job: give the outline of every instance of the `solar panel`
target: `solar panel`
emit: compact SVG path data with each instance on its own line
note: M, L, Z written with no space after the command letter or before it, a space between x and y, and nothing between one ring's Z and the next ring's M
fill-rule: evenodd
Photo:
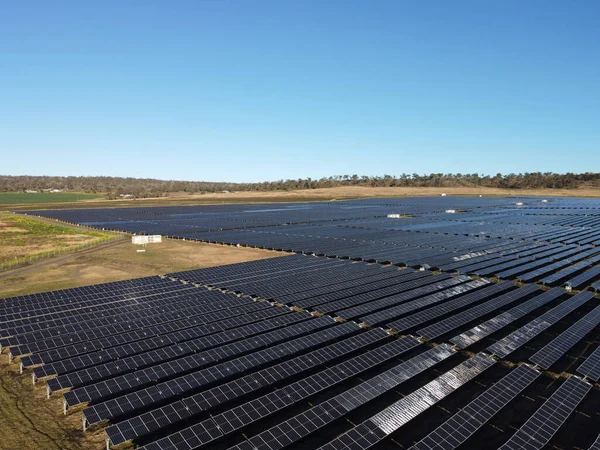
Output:
M565 294L561 288L556 288L543 293L514 307L509 310L494 317L450 339L451 342L461 348L465 348L486 337L545 304L550 302Z
M600 306L598 306L546 345L532 356L531 355L530 361L545 369L550 367L563 355L586 335L594 329L600 322Z
M232 432L296 403L307 399L315 394L338 384L356 375L401 355L418 346L420 342L411 336L407 336L331 367L271 393L262 396L178 432L145 446L146 450L178 450L180 445L196 446L206 444L224 435Z
M323 314L327 314L384 298L385 297L396 296L403 292L422 287L438 282L444 278L434 275L428 271L411 273L407 276L397 280L396 284L379 289L377 285L373 286L365 285L355 291L353 288L351 293L345 291L323 296L303 302L295 303L296 306L315 310Z
M512 278L523 273L542 267L546 267L554 263L557 259L560 260L569 256L573 255L582 251L579 247L569 249L545 258L535 260L525 264L500 272L495 274L500 278Z
M137 436L145 428L144 442L181 430L171 436L173 448L211 443L216 436L228 436L217 447L240 441L241 433L269 437L265 428L290 418L270 431L279 439L303 446L302 438L332 422L354 408L361 408L348 418L361 421L388 405L385 395L399 380L374 375L397 363L392 357L366 352L369 358L357 359L359 351L386 346L360 340L374 333L356 324L334 324L332 317L321 319L272 305L271 301L351 320L359 318L369 324L393 324L399 332L417 329L424 339L438 339L466 324L472 328L451 340L464 348L549 304L570 297L561 289L538 295L532 285L500 293L501 284L412 269L433 267L448 271L520 277L521 281L541 280L555 285L572 279L575 290L597 282L594 270L582 274L600 260L600 207L597 200L552 199L546 204L532 200L517 208L514 199L432 198L417 199L378 199L317 203L139 208L35 212L40 215L104 228L292 252L300 254L169 274L168 278L153 277L12 298L0 301L0 346L9 348L9 359L19 357L23 368L33 368L34 377L59 376L48 383L50 390L77 387L65 395L67 406L89 398L93 404L83 412L93 424L103 419L126 420L109 428L122 436ZM506 338L504 350L511 351L575 310L582 297L571 303L570 299ZM552 358L563 354L571 343L568 330L559 337L549 354ZM593 352L577 373L595 376L597 355ZM374 412L364 403L374 394L381 401ZM344 342L357 340L366 345L355 349L344 347ZM418 370L405 365L400 377L409 377ZM366 442L382 430L369 425ZM408 214L412 218L386 218L389 212ZM376 330L382 342L399 340ZM464 213L446 214L449 202ZM386 263L411 266L405 270L382 266ZM383 359L388 363L385 369L369 369ZM416 413L406 407L406 420ZM309 442L326 442L322 435ZM304 320L285 322L302 314ZM238 450L255 444L245 441ZM552 363L546 356L540 364ZM333 425L324 434L337 431Z
M387 391L394 388L404 382L452 355L454 351L448 345L442 344L395 367L342 393L299 414L251 438L246 442L231 448L238 450L252 448L276 450L305 437ZM162 448L147 446L148 449Z
M589 448L588 450L600 450L600 436L599 434L595 441Z
M545 285L555 285L559 283L567 280L572 277L572 275L587 268L596 262L600 261L600 255L591 258L577 263L548 276L540 280L541 283Z
M589 292L583 292L574 296L555 307L499 341L488 347L488 351L495 355L503 358L532 339L546 329L566 316L577 308L593 298L593 294Z
M273 306L265 302L256 303L248 301L236 302L237 306L227 303L224 309L204 305L183 311L163 314L134 321L117 323L99 328L89 329L76 333L62 335L58 334L52 338L32 339L22 339L15 338L14 344L25 344L18 348L26 348L28 352L39 352L104 338L109 339L117 335L151 327L157 333L166 333L184 327L189 327L222 319L244 313L263 309ZM23 335L26 337L31 335Z
M398 305L370 314L367 313L376 310L369 305L360 313L360 320L366 324L375 325L392 320L403 315L440 302L478 288L490 283L489 281L484 279L469 281L463 284L458 284L465 281L458 277L451 287L446 286L441 286L432 294L425 296L412 296L415 297L421 297L410 301L405 300ZM343 312L339 315L344 317Z
M47 375L56 373L60 375L48 384L55 390L78 386L108 377L139 370L152 365L169 361L178 358L259 334L310 319L310 314L304 312L299 315L293 314L274 314L270 317L265 315L257 322L251 315L247 315L247 323L218 333L200 333L198 338L186 340L179 342L169 339L170 335L160 336L148 341L144 341L88 355L79 356L34 369L34 375L42 374ZM282 307L276 309L285 311Z
M317 323L313 320L302 321L287 327L242 340L199 352L177 359L112 378L108 380L86 385L85 381L78 383L85 386L65 393L65 398L70 406L112 396L126 390L146 385L164 379L212 365L219 361L223 361L267 347L293 337L324 329L332 325L333 321L327 317L321 317ZM53 389L62 385L53 383L60 378L48 380L48 386ZM94 371L80 371L87 376L94 377ZM106 378L110 373L106 374L100 373L98 377ZM299 315L298 319L303 319Z
M319 450L350 450L367 449L384 439L420 414L493 365L496 361L488 355L479 353L432 381L376 414L359 425L319 448Z
M472 436L478 429L486 423L534 381L541 374L530 365L523 364L509 373L479 396L408 450L452 450L459 446Z
M570 288L575 289L581 289L599 279L600 277L600 266L595 266L583 273L565 282L564 285Z
M173 424L180 420L213 408L226 402L248 394L252 392L319 366L331 360L356 351L361 348L383 340L390 337L384 330L378 328L349 338L257 372L221 385L195 395L124 421L110 427L106 431L112 445L118 445L156 430ZM183 411L175 415L174 411Z
M499 450L529 450L542 449L563 424L582 400L592 387L592 385L574 376L570 376L550 397L505 444L500 447Z
M360 317L364 319L364 317L374 318L376 314L366 315L378 310L391 311L395 311L394 307L398 308L402 308L404 303L409 300L421 297L425 295L467 282L470 280L466 277L461 277L453 278L447 274L436 275L433 280L429 279L424 283L421 280L421 284L427 284L426 286L420 287L375 301L370 302L357 306L337 311L336 315L348 320ZM383 319L376 322L370 321L371 324L382 323Z
M434 339L478 318L525 297L540 289L533 285L529 285L503 294L486 302L466 310L435 323L416 332L424 338L430 340ZM500 285L508 284L514 287L511 282L505 282Z
M389 328L397 332L402 332L409 329L466 307L470 305L515 287L511 282L503 282L505 283L495 284L461 295L457 298L452 298L439 304L404 317L388 324Z
M147 408L158 403L192 392L217 381L226 381L248 370L263 367L268 364L337 339L357 333L362 329L354 322L350 322L320 331L256 352L197 371L127 394L93 405L85 410L85 415L88 422L93 424L129 413L143 407ZM82 396L77 390L65 393L65 399L70 407L75 402L82 403ZM106 396L105 392L98 394L96 389L85 389L84 394L99 397ZM124 386L119 386L117 390L122 391ZM68 394L75 394L72 398ZM215 360L221 361L222 357ZM126 380L130 382L131 378Z
M596 382L600 379L600 346L598 346L586 359L577 369L578 372L588 378Z
M165 373L170 375L192 369L196 366L206 365L217 357L223 358L268 345L276 340L292 336L288 333L293 330L303 333L310 331L316 325L307 312L276 317L218 333L205 336L186 342L176 344L103 364L61 375L48 381L48 386L52 392L63 389L77 387L136 371L138 378L160 379ZM130 382L130 388L136 383ZM280 328L287 325L285 329Z
M376 277L372 276L367 280L363 278L351 280L338 287L330 289L326 291L320 290L316 292L314 289L281 297L281 296L276 297L279 302L304 308L309 308L326 303L328 304L340 299L379 290L384 290L388 289L392 286L415 279L431 276L431 272L416 272L412 269L406 268L402 270L395 268L392 272L386 271ZM384 268L386 266L377 266Z
M274 328L279 324L283 325L296 320L288 314L292 312L284 308L271 307L248 314L239 315L210 325L206 324L191 328L165 334L157 334L145 329L143 336L149 338L129 342L125 341L125 345L101 348L97 351L92 351L99 347L94 343L86 343L85 349L88 353L81 352L80 348L71 346L67 351L60 349L51 352L44 352L43 357L49 359L57 355L65 357L60 360L48 363L40 367L34 369L34 375L38 378L53 375L59 375L101 364L109 364L113 361L118 359L125 369L127 369L127 360L135 360L136 364L131 366L139 369L153 361L153 355L158 354L161 361L169 359L168 347L175 344L179 350L176 354L181 355L185 349L206 348L226 341L225 337L235 338L249 335L267 330L270 323ZM282 321L268 321L279 316ZM73 353L80 352L72 356L67 352ZM217 330L222 332L214 334ZM115 375L116 371L110 372Z

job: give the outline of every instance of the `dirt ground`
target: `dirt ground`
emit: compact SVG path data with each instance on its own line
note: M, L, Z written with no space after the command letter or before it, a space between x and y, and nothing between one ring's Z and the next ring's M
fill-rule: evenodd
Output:
M159 244L152 244L145 247L145 252L136 252L143 247L132 245L129 240L121 241L97 248L93 248L70 254L38 264L7 272L0 273L0 298L121 280L186 270L254 260L284 255L273 251L234 247L168 239Z
M60 395L50 399L46 399L45 388L42 384L32 385L30 378L24 375L19 375L17 364L7 365L7 355L0 355L0 449L5 450L101 450L105 448L105 435L103 431L99 430L83 433L80 413L75 412L66 416L62 414L62 400Z

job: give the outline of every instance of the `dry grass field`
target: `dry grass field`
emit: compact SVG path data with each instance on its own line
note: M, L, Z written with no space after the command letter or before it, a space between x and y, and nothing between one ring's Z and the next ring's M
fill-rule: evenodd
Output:
M292 201L296 199L311 199L316 201L320 200L391 197L438 196L444 193L448 195L469 196L478 196L478 195L499 197L506 196L549 196L572 197L600 197L600 189L596 188L566 189L530 189L516 190L489 188L459 187L444 188L430 187L377 187L355 186L340 187L286 191L253 192L236 192L227 194L221 193L216 194L190 195L183 193L171 194L169 198L176 199L195 198L208 201L218 198L224 200L237 200L258 198L263 199L283 199Z
M159 244L148 245L143 252L136 252L142 247L131 244L130 240L124 240L62 256L42 263L7 272L0 273L0 298L121 280L205 267L248 261L284 255L273 251L208 244L168 239Z
M442 193L459 196L476 196L480 195L492 197L515 196L548 196L571 197L600 197L600 188L584 187L576 189L528 189L516 190L489 188L459 187L447 188L413 187L383 187L345 186L340 187L286 191L259 191L205 194L171 193L168 197L162 198L115 200L90 200L68 203L47 203L35 205L29 204L0 205L0 210L57 209L119 207L164 206L214 204L247 203L294 202L307 201L324 201L365 198L386 197L438 196Z

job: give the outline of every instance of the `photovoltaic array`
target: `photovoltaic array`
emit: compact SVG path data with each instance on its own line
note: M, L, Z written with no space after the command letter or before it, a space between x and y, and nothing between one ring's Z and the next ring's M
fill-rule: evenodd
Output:
M82 414L84 427L104 426L108 447L132 442L146 450L232 449L236 450L410 448L414 450L472 448L535 449L547 446L597 448L598 420L594 408L600 394L594 385L600 378L600 308L595 292L600 280L600 204L598 200L428 197L285 204L139 208L28 212L67 222L137 233L156 234L188 240L263 248L288 252L266 259L5 299L0 302L0 347L51 396L62 396L65 414ZM570 427L589 432L570 434L567 444L564 430Z
M445 272L497 277L501 279L578 289L594 286L600 279L600 202L594 199L553 198L543 202L538 198L519 198L422 197L354 200L348 201L254 205L185 206L175 207L86 209L51 211L30 211L26 213L94 227L143 234L160 234L174 238L253 247L314 255L437 269Z

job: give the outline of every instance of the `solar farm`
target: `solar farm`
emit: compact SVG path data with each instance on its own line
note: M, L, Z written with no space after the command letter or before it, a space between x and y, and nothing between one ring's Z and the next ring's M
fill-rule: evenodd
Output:
M83 431L104 430L107 448L141 448L145 450L406 449L600 449L600 224L600 201L595 199L555 198L485 198L448 196L299 203L25 211L25 214L98 229L231 246L278 250L286 256L5 299L1 302L0 347L14 365L50 398L61 397L63 408L55 413L80 416Z

